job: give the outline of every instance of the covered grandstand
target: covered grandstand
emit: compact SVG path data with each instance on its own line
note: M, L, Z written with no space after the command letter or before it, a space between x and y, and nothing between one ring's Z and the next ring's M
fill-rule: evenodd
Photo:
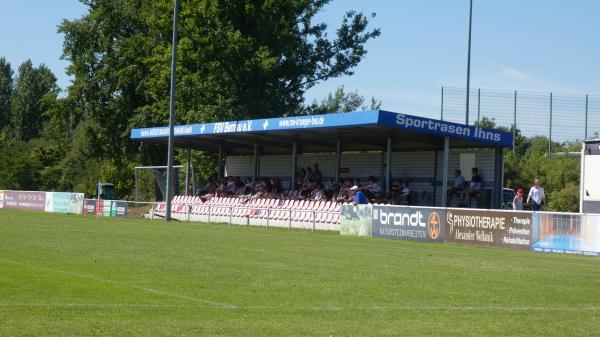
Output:
M219 154L218 179L226 175L256 178L267 176L279 178L286 189L292 189L296 184L296 169L319 163L324 182L349 177L365 181L367 176L377 176L387 196L391 193L393 180L400 178L410 182L416 196L414 203L418 205L443 206L447 204L446 191L453 178L454 169L462 169L464 177L468 180L471 167L478 167L483 179L483 189L490 197L489 204L478 206L489 208L500 208L502 196L503 166L503 148L512 146L513 136L508 132L455 123L382 110L221 122L175 126L175 147L201 150ZM168 127L151 127L131 130L131 140L166 144L168 136Z

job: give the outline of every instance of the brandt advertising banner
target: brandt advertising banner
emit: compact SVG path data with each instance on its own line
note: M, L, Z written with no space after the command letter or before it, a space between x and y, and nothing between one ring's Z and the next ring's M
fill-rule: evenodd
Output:
M446 241L469 244L493 246L511 248L523 248L528 249L531 243L532 221L531 213L527 212L504 212L484 210L452 209L447 209L445 218L446 236Z
M434 242L443 242L445 234L442 220L445 214L443 209L406 207L400 206L374 205L372 215L373 222L372 227L372 236L382 238L419 241Z
M11 208L44 211L45 207L46 192L22 191L4 191L4 208Z
M371 222L372 204L363 205L343 204L340 209L340 218L341 222L340 229L340 235L366 236L371 236L371 230L372 220Z
M600 256L600 215L596 214L574 214L542 213L534 212L533 217L532 250L540 252L548 252Z

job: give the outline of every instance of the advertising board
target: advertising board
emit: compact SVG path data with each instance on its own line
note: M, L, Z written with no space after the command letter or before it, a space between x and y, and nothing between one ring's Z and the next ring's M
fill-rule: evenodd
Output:
M446 237L446 241L468 244L494 246L499 247L523 249L528 249L531 244L532 220L531 212L505 212L485 210L457 209L447 209L445 219Z
M45 208L46 212L68 213L73 214L81 214L83 209L83 201L84 197L83 193L57 192L47 192L46 197L46 206Z
M3 208L4 204L4 199L5 191L1 190L0 191L0 208Z
M600 256L600 214L572 214L542 213L534 212L533 217L532 244L532 251L543 252L561 253Z
M127 214L127 203L128 202L115 200L116 201L112 201L111 208L111 216L122 217L126 216Z
M91 199L87 199L84 201L84 205L83 214L88 215L93 215L97 214L95 212L96 204L97 200Z
M445 230L442 220L445 214L444 209L422 208L400 206L380 205L374 205L372 213L372 236L382 238L419 241L434 242L444 242Z
M343 204L340 209L340 222L341 220L340 231L340 235L365 236L371 236L371 231L372 221L371 217L372 211L372 205L363 205Z
M87 215L94 215L111 217L122 217L127 215L127 210L128 210L126 201L113 200L109 200L85 199L85 201L83 204L83 213Z
M31 210L44 211L45 209L46 192L24 191L4 191L4 208L10 208Z

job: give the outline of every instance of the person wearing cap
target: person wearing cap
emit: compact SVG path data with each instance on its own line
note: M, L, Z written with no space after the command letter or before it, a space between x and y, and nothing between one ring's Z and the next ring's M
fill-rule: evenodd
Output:
M360 191L358 186L356 185L355 185L351 187L350 191L352 192L352 196L353 204L368 204L368 201L364 194Z
M517 191L512 203L513 207L513 210L523 210L523 202L524 190L521 188L520 187Z

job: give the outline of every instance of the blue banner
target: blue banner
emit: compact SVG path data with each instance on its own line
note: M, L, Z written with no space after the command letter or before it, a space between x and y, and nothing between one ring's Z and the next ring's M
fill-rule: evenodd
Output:
M247 120L175 126L174 135L178 137L225 134L230 133L243 133L306 129L362 126L377 125L393 128L402 129L413 132L430 134L438 136L456 138L502 146L512 146L512 133L449 122L433 119L380 110L329 114L286 117L265 119ZM164 138L168 137L168 127L152 127L154 128L132 129L131 134L131 139L143 139Z
M423 208L385 205L374 205L372 215L373 220L372 225L372 237L418 241L435 242L444 242L445 236L445 229L443 221L445 214L444 209Z
M357 112L302 116L250 120L232 121L176 126L174 129L174 135L179 137L186 136L215 135L215 134L234 133L259 132L278 130L290 130L312 128L321 128L360 125L378 124L379 111L364 111L362 112ZM154 128L133 129L131 132L131 139L142 139L161 138L168 137L168 127L152 127Z
M379 124L395 128L403 129L420 133L426 133L441 136L467 140L505 146L511 146L513 139L512 133L504 131L483 128L474 126L455 123L432 119L385 111L381 111Z

